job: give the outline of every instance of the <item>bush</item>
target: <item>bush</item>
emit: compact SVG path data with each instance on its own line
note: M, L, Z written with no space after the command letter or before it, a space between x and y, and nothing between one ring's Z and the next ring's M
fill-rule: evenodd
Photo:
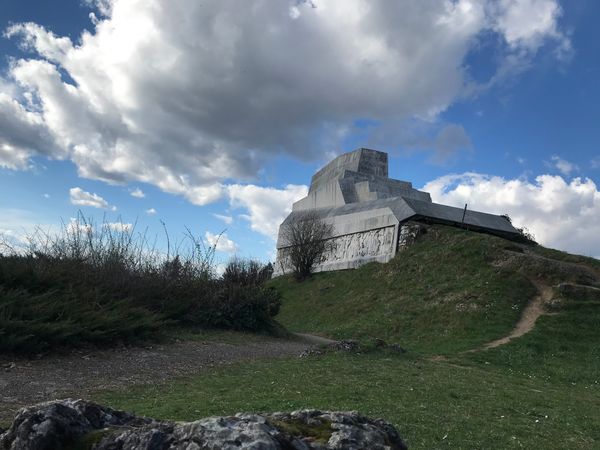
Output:
M227 265L222 276L223 281L227 284L231 285L235 284L239 285L254 286L258 286L269 280L274 272L271 263L264 265L257 261L234 258Z
M63 226L60 234L52 235L39 231L29 238L28 248L0 252L0 351L23 352L37 352L61 346L76 346L88 344L109 345L160 337L167 328L174 325L268 332L273 326L272 316L278 311L279 297L275 292L262 286L272 273L272 267L254 261L234 260L229 263L222 278L216 275L214 260L215 247L208 247L189 233L173 255L168 237L166 254L149 245L144 234L135 234L134 227L121 227L117 230L103 224L98 227L80 215L77 220Z
M280 303L280 295L275 289L264 287L264 283L270 279L274 270L271 264L264 265L256 261L235 258L229 262L225 269L221 280L220 297L221 304L228 305L227 309L230 313L231 327L235 328L241 325L246 329L257 331L268 329L272 326L272 317L279 313Z
M519 234L521 241L528 244L537 244L534 234L526 227L515 227L515 228ZM501 217L505 218L510 224L514 226L511 217L507 214L502 214Z

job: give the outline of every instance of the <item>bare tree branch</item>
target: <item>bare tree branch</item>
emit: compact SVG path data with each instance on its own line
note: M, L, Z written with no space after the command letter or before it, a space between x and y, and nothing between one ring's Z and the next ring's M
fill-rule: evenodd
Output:
M282 249L284 258L288 260L292 268L294 275L298 280L302 280L310 276L316 267L326 259L327 254L333 251L333 226L321 219L317 213L313 211L309 211L297 216L291 221L282 226L281 236L286 243L286 247Z

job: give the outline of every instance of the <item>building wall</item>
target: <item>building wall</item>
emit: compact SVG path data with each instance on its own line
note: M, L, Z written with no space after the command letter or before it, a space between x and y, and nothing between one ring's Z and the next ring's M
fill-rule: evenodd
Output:
M360 232L342 235L332 238L333 250L326 255L325 261L315 268L314 272L355 268L367 263L375 261L380 262L387 262L395 255L397 238L397 225L394 225ZM274 276L293 272L286 253L288 248L279 248L277 255L277 261Z
M321 187L313 191L309 192L307 196L293 204L293 211L303 211L327 207L341 206L345 204L344 197L339 185L338 179L325 184Z
M328 254L324 263L320 266L319 270L338 270L344 268L354 268L372 261L385 262L389 261L394 255L396 230L396 226L391 226L380 228L367 231L340 236L333 239L334 245L333 251Z

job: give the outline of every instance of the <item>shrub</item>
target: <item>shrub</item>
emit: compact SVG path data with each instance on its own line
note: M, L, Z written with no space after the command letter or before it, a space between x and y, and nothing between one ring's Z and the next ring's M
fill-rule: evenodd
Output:
M145 234L135 234L135 227L110 228L104 224L97 226L80 215L76 220L64 225L60 233L52 235L39 230L29 238L29 247L0 252L0 351L37 352L56 347L92 344L106 345L160 337L164 329L176 325L225 328L238 330L267 331L272 327L272 316L277 312L279 299L276 293L264 287L262 283L271 277L272 267L253 261L233 260L227 267L223 278L216 275L214 260L215 247L207 246L188 231L184 241L176 245L173 253L167 234L167 249L164 253L149 245Z
M256 331L270 328L272 324L272 317L279 313L280 301L280 295L275 289L264 287L264 283L270 279L274 270L270 263L265 265L257 261L235 258L228 263L222 276L220 298L223 303L227 305L231 315L232 324L243 324L244 328Z
M529 244L537 244L534 234L527 228L525 227L515 227L520 236L521 240L522 241ZM502 214L501 217L505 218L510 224L514 226L514 225L511 218L508 214Z
M222 278L226 284L235 284L249 286L258 286L269 280L274 272L271 263L264 265L258 261L233 258L226 266Z

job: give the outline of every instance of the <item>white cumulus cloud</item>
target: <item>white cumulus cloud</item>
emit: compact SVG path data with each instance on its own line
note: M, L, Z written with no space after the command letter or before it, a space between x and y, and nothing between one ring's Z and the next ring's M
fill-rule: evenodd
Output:
M500 52L504 57L534 55L547 41L566 48L568 41L558 24L561 13L557 0L430 0L258 1L211 0L85 0L96 7L90 27L74 41L34 23L14 23L4 33L32 53L30 57L13 60L7 73L9 88L0 93L0 166L26 170L33 155L72 160L81 176L114 183L145 182L204 206L231 191L225 182L246 183L256 176L266 159L284 153L294 158L317 158L329 150L338 150L344 137L353 130L358 117L391 129L418 120L431 123L458 98L463 98L471 80L465 58L485 36L496 33L508 44ZM466 132L456 126L442 127L430 146L443 157L470 144ZM385 144L392 147L403 143L400 135Z
M247 214L243 214L242 217L250 222L251 229L275 240L277 236L278 229L280 224L291 211L292 203L307 195L308 191L308 187L303 185L288 185L283 189L278 189L270 187L262 187L251 185L232 185L228 187L228 194L232 208L243 208L247 210Z
M557 155L552 155L551 160L553 161L554 165L563 175L568 176L573 172L579 170L579 167L577 165L562 158Z
M230 239L228 237L226 233L222 233L217 235L207 231L205 235L206 240L211 247L215 247L216 250L231 254L232 254L238 251L238 247L236 243Z
M571 45L568 37L558 29L558 19L563 14L560 6L556 0L498 0L491 3L491 7L494 11L495 27L512 48L523 48L527 50L536 50L549 38L559 42L559 51L569 50Z
M137 198L143 198L145 197L145 193L139 188L137 188L130 192L130 194L131 196Z
M534 181L523 179L505 179L501 177L475 173L466 173L458 175L447 175L434 180L426 184L422 189L431 193L433 201L440 203L461 207L468 203L470 209L499 214L509 214L516 227L525 227L533 233L537 241L544 245L579 254L600 257L600 219L600 193L593 180L586 178L576 178L569 181L558 175L541 175L536 177Z
M107 201L98 194L92 193L85 191L78 187L74 187L69 190L70 197L70 201L73 205L95 207L93 208L109 209L114 211L117 209L115 206L111 206Z
M29 243L29 241L26 234L17 232L11 229L6 229L0 228L0 255L4 253L10 254L13 251L18 251L19 249L23 249L27 247Z
M218 219L229 225L233 223L233 217L226 215L218 214L214 213L213 216Z
M72 235L89 235L93 234L95 230L93 225L85 220L84 218L80 217L77 218L71 217L68 223L64 225L64 230L68 233Z
M39 210L29 210L14 208L4 208L0 207L0 253L10 253L10 248L17 251L26 249L31 238L42 237L56 234L60 232L60 226L55 223L51 223L47 221L47 217L43 216ZM9 246L2 245L2 241Z
M156 209L152 208L150 208L145 211L147 215L148 215L152 216L157 214L157 213Z
M108 222L103 224L104 227L116 232L121 233L126 233L132 231L134 226L132 223L114 222Z

